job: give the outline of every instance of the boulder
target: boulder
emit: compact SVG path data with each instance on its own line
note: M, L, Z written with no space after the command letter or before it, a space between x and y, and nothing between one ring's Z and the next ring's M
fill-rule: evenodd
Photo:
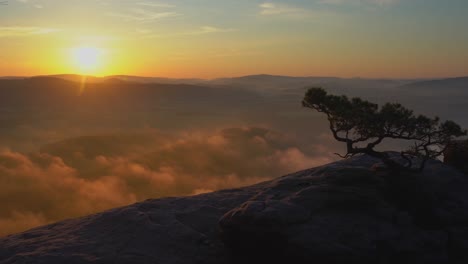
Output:
M213 263L219 264L242 263L375 263L379 264L396 263L468 263L468 179L465 175L439 161L429 161L423 174L393 175L375 168L382 167L378 160L365 156L357 157L295 173L270 181L242 188L221 191L189 197L179 197L150 200L77 219L71 219L6 237L0 238L0 264L21 263L149 263L180 264Z
M294 174L275 180L249 200L225 214L221 219L219 224L223 241L236 257L238 262L253 260L257 261L267 260L282 263L463 263L468 260L468 248L464 237L468 223L468 178L438 161L430 161L423 174L408 174L394 175L381 171L374 171L370 165L379 162L363 155L356 158Z

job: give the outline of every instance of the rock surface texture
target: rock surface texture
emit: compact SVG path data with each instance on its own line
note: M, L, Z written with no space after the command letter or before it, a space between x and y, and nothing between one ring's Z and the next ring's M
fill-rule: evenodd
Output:
M57 223L0 239L0 263L249 263L458 263L468 263L468 177L437 161L429 162L423 175L391 175L379 169L378 161L366 156L361 156L281 177L271 181L244 188L220 191L191 197L169 198L148 201L86 217Z

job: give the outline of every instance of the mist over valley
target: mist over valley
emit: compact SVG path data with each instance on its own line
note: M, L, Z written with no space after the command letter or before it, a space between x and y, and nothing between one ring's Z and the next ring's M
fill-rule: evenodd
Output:
M454 120L464 127L468 126L468 118L465 114L468 109L468 78L435 80L348 79L327 77L296 77L261 75L208 80L192 79L147 78L131 76L117 76L98 78L68 75L25 78L5 78L0 80L0 181L1 210L0 215L1 234L5 235L66 218L81 216L151 198L197 194L217 190L244 186L275 178L285 174L328 163L340 159L333 153L342 153L344 148L331 137L326 119L322 115L300 106L307 87L322 87L334 94L342 94L364 98L376 103L399 102L419 113ZM381 148L397 149L403 147L387 141Z

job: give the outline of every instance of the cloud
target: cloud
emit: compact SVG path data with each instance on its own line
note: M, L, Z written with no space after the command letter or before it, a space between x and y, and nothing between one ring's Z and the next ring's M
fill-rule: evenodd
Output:
M150 7L163 8L172 8L176 7L176 5L165 3L146 2L139 2L141 3L137 3L137 5Z
M20 37L24 36L41 35L53 33L57 32L62 30L56 28L38 27L31 27L15 26L11 26L9 27L0 27L0 37Z
M0 217L0 225L4 231L5 230L7 232L2 234L0 231L0 236L6 234L11 230L21 230L33 227L45 225L49 223L46 219L41 213L25 212L12 211L10 215L4 218Z
M3 150L0 154L0 196L1 203L0 222L12 228L7 230L2 224L2 234L20 230L51 222L58 219L86 214L127 203L136 201L135 197L126 191L125 186L120 179L113 177L103 177L93 180L88 180L78 177L76 169L67 166L60 158L45 154L34 154L28 155Z
M308 14L309 10L302 8L294 7L289 5L283 4L279 4L271 2L266 2L259 5L260 9L260 14L262 15L269 16L278 15L299 16L304 16Z
M237 31L237 29L227 28L223 28L212 26L203 26L199 28L192 31L190 31L168 34L155 34L152 30L146 29L136 29L137 33L144 36L148 38L169 38L173 37L202 35L220 33L224 33Z
M222 28L211 26L204 26L197 30L192 32L186 33L184 34L191 35L197 35L215 33L222 33L236 31L235 29L226 28Z
M269 2L265 2L259 5L260 9L260 15L269 16L283 16L299 18L308 17L314 15L324 14L324 11L317 12L313 10L290 5L281 3ZM388 6L396 4L400 2L400 0L318 0L318 3L323 4L333 5L352 4L357 4L362 5L364 4L376 6Z
M115 17L122 18L127 21L133 21L146 22L158 20L182 15L173 11L155 11L158 9L165 9L177 7L175 5L166 3L150 2L140 2L135 4L142 7L132 8L127 12L110 12L106 15Z
M212 132L194 132L178 136L169 136L159 133L131 135L92 136L70 139L46 146L38 153L26 154L6 150L0 151L0 221L0 235L16 232L66 218L81 216L110 208L129 204L150 198L197 194L221 189L239 187L271 179L295 171L327 163L332 159L321 152L317 155L308 154L298 146L294 139L266 128L252 127L235 127Z
M41 4L38 4L36 1L32 0L33 1L27 0L15 0L18 2L25 4L29 4L31 3L33 7L34 7L38 9L41 9L45 7Z
M331 4L335 5L342 4L369 4L383 6L393 5L398 3L401 1L399 0L322 0L318 2L324 4Z
M121 18L127 21L131 21L146 22L159 20L167 18L180 16L181 15L175 12L159 12L138 8L132 8L129 12L125 13L121 13L113 12L107 13L108 16L117 17L117 18Z

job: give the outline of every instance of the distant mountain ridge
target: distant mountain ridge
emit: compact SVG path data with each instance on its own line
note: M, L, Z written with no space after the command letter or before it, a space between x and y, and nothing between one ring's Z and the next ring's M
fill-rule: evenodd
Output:
M457 96L461 93L468 95L468 77L455 77L457 78L452 78L433 80L429 80L417 82L410 83L402 86L401 89L406 89L413 92L420 93L433 93L447 96Z
M210 79L187 78L150 77L127 75L113 75L101 77L90 76L86 76L75 74L61 74L57 75L47 75L28 77L7 77L0 77L0 80L11 79L18 79L39 78L52 77L80 83L84 80L88 83L99 83L114 79L138 83L180 84L227 86L237 86L265 89L269 87L272 89L280 88L297 87L311 85L331 85L342 86L346 85L356 87L360 85L364 86L379 85L386 87L415 88L424 88L431 89L451 87L462 88L467 87L468 83L468 77L459 77L438 79L403 79L381 78L346 78L327 76L289 76L262 74Z
M453 78L437 79L431 80L427 80L415 82L405 85L407 87L421 87L419 86L433 87L450 86L454 85L467 87L468 83L468 77L455 77Z
M76 82L81 82L84 80L89 83L101 83L110 80L114 79L118 79L124 81L139 83L149 83L172 84L202 84L208 80L200 79L185 79L187 78L180 79L176 78L154 77L135 76L129 75L113 75L98 77L90 75L68 74L59 74L57 75L48 75L34 76L29 78L44 77L52 77L66 80Z
M69 74L53 74L51 75L16 76L0 76L0 79L23 79L37 77L54 77L71 80L80 80L84 77L97 80L105 80L111 78L118 78L137 81L155 81L159 80L166 81L177 81L175 80L191 82L194 81L204 82L215 81L238 80L263 81L268 80L336 80L340 79L347 80L372 80L389 81L402 80L416 84L424 84L437 83L451 81L468 81L468 76L464 76L443 78L376 78L350 77L322 76L293 76L283 75L261 74L244 75L240 76L215 78L211 79L195 78L176 78L153 76L121 75L111 75L99 77L91 75Z

